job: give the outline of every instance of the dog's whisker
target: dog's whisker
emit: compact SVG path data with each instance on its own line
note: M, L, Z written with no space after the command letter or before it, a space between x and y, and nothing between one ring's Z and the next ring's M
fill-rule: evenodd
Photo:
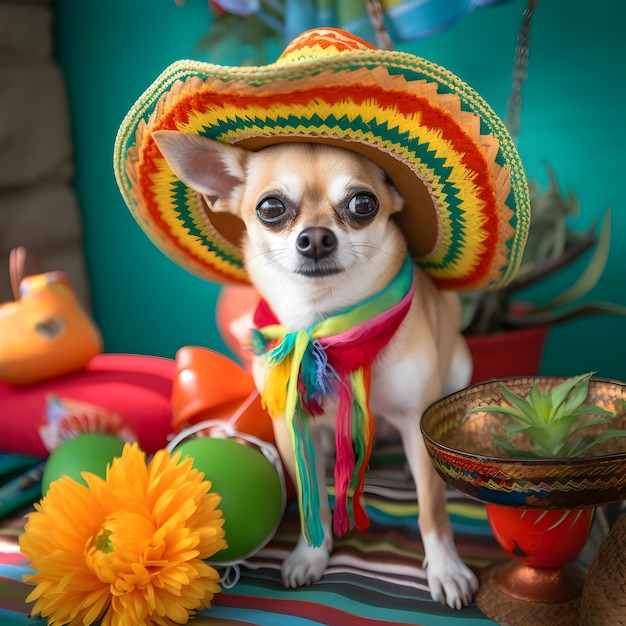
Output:
M249 258L245 260L245 265L248 266L253 264L258 259L263 258L264 262L264 267L268 267L272 265L277 264L280 259L283 255L286 256L288 255L288 251L286 247L283 247L279 249L273 249L265 251L259 252L258 254L250 256Z
M364 248L369 250L373 250L377 254L382 254L389 257L393 256L392 252L371 244L361 243L357 243L359 244L354 244L353 249L361 254L366 257L369 255L356 249L360 248Z
M375 246L362 244L353 246L352 251L354 257L359 259L359 261L368 261L373 267L376 275L381 275L381 270L377 261L374 257L368 254L369 250L374 250L378 254L382 253L386 256L391 257L392 254ZM366 251L361 250L357 248L365 248Z

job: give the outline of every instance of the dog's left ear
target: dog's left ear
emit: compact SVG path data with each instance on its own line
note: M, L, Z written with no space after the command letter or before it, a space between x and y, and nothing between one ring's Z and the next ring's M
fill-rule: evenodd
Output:
M249 153L244 149L194 134L168 130L154 131L152 136L161 152L176 175L186 184L197 191L210 197L212 201L212 208L217 211L233 211L233 200L242 187L245 177L245 164Z

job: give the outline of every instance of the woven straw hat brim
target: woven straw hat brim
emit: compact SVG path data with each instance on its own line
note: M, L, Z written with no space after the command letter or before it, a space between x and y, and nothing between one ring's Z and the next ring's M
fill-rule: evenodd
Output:
M528 189L519 155L502 121L476 92L446 69L406 53L361 48L318 57L307 32L301 38L307 53L301 59L298 46L291 45L277 63L261 67L237 68L185 60L169 66L137 101L122 123L116 140L114 166L118 184L133 215L154 243L179 264L198 276L219 282L247 282L240 246L245 227L235 216L212 212L209 202L176 178L150 135L156 130L172 129L198 134L255 150L288 140L335 144L367 156L385 170L405 199L405 209L396 217L416 261L440 287L460 290L497 288L507 283L518 269L530 221ZM351 38L350 34L325 29L326 33Z

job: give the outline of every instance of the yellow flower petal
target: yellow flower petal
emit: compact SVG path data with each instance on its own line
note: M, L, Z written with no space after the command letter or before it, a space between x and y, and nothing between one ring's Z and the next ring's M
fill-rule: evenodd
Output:
M34 612L48 618L50 626L67 624L74 626L90 624L101 618L103 626L141 626L183 624L198 611L210 606L214 594L220 591L218 572L203 561L226 547L219 495L210 492L211 484L192 465L192 460L160 450L147 465L144 454L136 444L127 444L120 457L113 461L104 480L92 474L83 474L87 487L66 476L52 483L47 494L30 514L20 541L20 549L31 561L35 573L24 577L35 586L27 600L34 602Z

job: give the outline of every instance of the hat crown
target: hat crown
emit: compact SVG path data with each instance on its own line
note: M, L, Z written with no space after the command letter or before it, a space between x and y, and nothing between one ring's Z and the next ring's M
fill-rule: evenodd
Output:
M347 52L376 50L376 47L349 32L340 29L328 28L319 28L306 31L294 39L286 48L277 60L275 65L285 65L310 60L314 60L324 57L328 57Z

